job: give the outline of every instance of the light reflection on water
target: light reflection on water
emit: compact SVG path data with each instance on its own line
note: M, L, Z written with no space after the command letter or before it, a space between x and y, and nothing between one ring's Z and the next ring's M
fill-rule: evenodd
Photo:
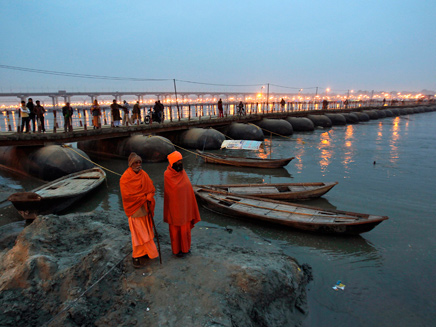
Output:
M436 263L434 258L436 207L435 201L436 187L436 174L434 164L436 160L436 138L433 131L436 124L436 112L374 120L356 125L336 126L330 129L318 129L309 133L295 133L290 139L273 137L272 144L268 137L265 147L258 152L222 150L227 154L277 158L296 157L285 167L278 170L230 167L203 163L201 159L182 150L185 168L192 182L196 184L231 183L327 182L339 181L338 185L322 198L308 202L312 206L384 215L388 215L390 219L382 223L373 230L360 236L348 238L311 234L219 215L201 208L202 220L217 226L245 226L262 237L282 247L284 252L294 257L301 263L309 263L313 268L314 279L309 285L309 314L304 326L325 326L339 323L344 326L431 326L436 317L435 308ZM108 190L104 187L82 204L87 207L73 210L109 210L124 219L119 193L119 176L108 174ZM163 200L163 175L167 163L143 164L156 186L156 221L162 220ZM121 174L126 168L126 161L95 158L98 163ZM331 287L340 279L347 286L344 292L334 292ZM29 186L23 178L16 185ZM0 173L13 181L13 177Z
M333 150L331 147L330 140L330 136L328 132L325 132L320 135L320 142L317 148L321 150L320 154L320 158L319 165L320 163L321 172L325 173L331 161L331 159L333 155Z

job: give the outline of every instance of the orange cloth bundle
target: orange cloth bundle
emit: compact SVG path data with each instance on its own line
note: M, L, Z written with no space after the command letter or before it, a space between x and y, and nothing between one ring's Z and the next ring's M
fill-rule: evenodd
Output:
M120 180L120 187L124 210L127 216L130 217L144 204L150 214L154 217L155 200L154 198L155 188L152 181L148 175L144 170L139 171L137 174L129 167L122 176ZM149 202L147 207L147 201Z

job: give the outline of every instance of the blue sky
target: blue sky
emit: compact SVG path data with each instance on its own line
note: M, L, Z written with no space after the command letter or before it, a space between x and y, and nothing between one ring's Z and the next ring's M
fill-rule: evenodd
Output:
M172 79L218 84L254 86L215 86L178 82L179 91L204 90L233 90L250 91L268 83L272 84L271 91L284 91L277 85L310 91L309 87L329 88L334 92L345 92L349 89L360 90L407 91L436 90L436 52L435 1L370 0L364 1L320 1L316 0L294 1L226 1L189 0L179 1L96 1L0 0L0 40L1 44L0 65L82 74L150 79L170 79L162 82L142 81L138 82L86 79L47 75L0 68L0 92L27 90L48 91L63 89L76 91L107 90L141 90L148 91L173 89Z

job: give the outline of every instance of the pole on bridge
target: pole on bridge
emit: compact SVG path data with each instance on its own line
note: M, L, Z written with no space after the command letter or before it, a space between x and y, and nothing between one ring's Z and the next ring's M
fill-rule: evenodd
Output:
M180 110L179 108L177 95L176 84L175 79L173 79L175 92L176 103L178 114L178 119L180 122Z
M87 110L83 109L83 113L84 127L85 132L87 129L87 120L86 111Z
M267 96L266 109L268 113L269 111L269 103L268 105L269 97L269 82L267 85Z
M10 114L8 110L7 112L7 117L8 127L8 131L9 131L13 130L11 128L10 118Z
M54 121L53 122L53 133L56 133L57 125L57 120L56 115L57 117L56 109L54 109L53 112Z

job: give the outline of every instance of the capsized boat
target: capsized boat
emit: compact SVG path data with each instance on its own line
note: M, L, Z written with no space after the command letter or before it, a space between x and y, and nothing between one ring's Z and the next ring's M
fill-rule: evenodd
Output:
M281 200L306 200L316 198L322 196L339 183L335 182L325 183L319 182L317 183L283 183L245 184L226 184L204 185L193 185L199 188L204 188L229 193L229 194L244 195Z
M292 203L262 198L230 194L206 188L194 187L195 193L200 203L209 210L233 217L246 219L251 221L255 220L282 225L296 229L312 232L343 235L355 235L369 231L389 217L383 216L335 210L329 210Z
M35 219L38 215L51 214L56 214L69 207L75 202L101 185L107 176L101 168L96 167L67 175L36 188L29 192L20 192L10 195L8 199L18 211L23 218L28 219Z
M281 159L272 159L254 158L250 158L233 156L223 155L211 153L207 153L197 149L197 152L203 159L206 163L221 164L242 167L268 168L280 168L286 166L294 157L287 158Z

